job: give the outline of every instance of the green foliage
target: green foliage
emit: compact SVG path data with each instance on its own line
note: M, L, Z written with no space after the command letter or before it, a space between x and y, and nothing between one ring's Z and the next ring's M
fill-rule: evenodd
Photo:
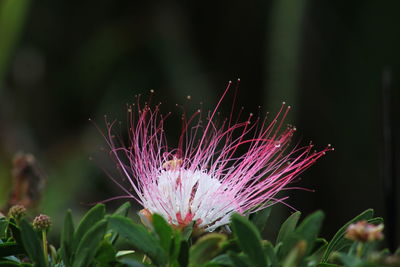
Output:
M91 227L104 218L105 214L105 206L102 204L98 204L89 210L80 222L74 234L72 239L71 248L73 252L76 251L80 241L84 234L88 232Z
M120 206L113 214L114 215L119 215L124 216L126 217L128 215L129 211L130 207L131 209L131 204L128 202L126 202ZM114 231L111 230L113 229L108 229L107 232L110 236L109 240L110 240L111 243L115 243L118 237L118 233Z
M155 231L158 236L159 240L159 242L164 251L169 252L172 244L172 238L173 233L172 229L168 224L160 215L154 213L153 218L153 226Z
M35 262L38 267L44 267L46 266L45 262L45 258L42 249L41 250L42 245L40 240L37 234L33 228L31 224L24 220L22 220L20 224L20 228L22 241L22 244L30 259L34 262Z
M262 233L264 229L271 214L272 206L270 206L258 212L254 213L250 215L250 221L257 227L260 232L261 233Z
M277 245L285 239L289 234L293 232L296 226L301 215L302 214L298 211L289 216L288 218L282 225L280 229L277 237L276 244Z
M81 267L88 266L92 261L98 248L99 248L102 240L103 240L107 225L107 220L102 220L98 222L85 233L79 243L75 252L75 256L72 262L72 266L77 267Z
M6 235L6 231L8 224L8 220L7 222L6 218L0 218L0 238L4 238Z
M373 218L373 210L368 210L355 217L339 230L330 242L318 236L325 215L319 210L300 221L301 213L296 211L281 225L275 244L267 240L263 240L261 233L271 213L270 208L253 215L249 218L236 214L232 215L230 227L232 233L217 231L213 233L203 233L194 222L182 228L170 225L162 216L155 214L150 218L151 227L147 228L140 224L135 223L127 216L131 204L125 203L111 215L106 215L105 206L101 204L96 205L85 214L75 230L71 212L67 211L61 236L60 248L57 252L51 246L48 254L41 238L43 233L35 230L29 222L22 220L17 223L14 219L6 218L0 221L2 236L0 240L0 266L87 267L127 266L138 267L148 266L193 267L201 266L210 267L226 266L261 267L339 267L398 266L400 250L393 255L387 250L377 250L377 242L357 242L345 238L346 229L352 223L365 220L374 225L382 222L382 218ZM47 261L45 254L49 255Z
M118 215L113 215L108 218L108 221L112 229L113 229L123 237L127 240L127 242L135 248L135 249L144 253L157 265L164 265L166 262L166 254L161 245L159 240L143 226L138 224L133 223L131 219Z
M190 255L189 266L201 266L218 255L222 248L222 245L226 239L226 235L215 233L209 233L211 234L205 235L198 240L190 249Z
M4 243L0 243L0 257L10 256L23 253L24 251L22 247L18 244L15 242L6 242Z
M264 253L261 244L261 237L255 225L253 224L243 217L237 214L232 215L232 225L236 239L245 256L247 255L248 261L252 262L253 266L259 266L261 267L266 265L266 261Z
M66 214L64 222L64 225L61 237L61 255L65 265L69 266L71 262L70 261L70 260L72 256L72 241L74 234L74 225L73 223L71 211L69 209Z

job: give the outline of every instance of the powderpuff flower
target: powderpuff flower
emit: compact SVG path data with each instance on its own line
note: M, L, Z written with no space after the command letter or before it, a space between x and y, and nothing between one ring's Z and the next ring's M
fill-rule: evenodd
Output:
M252 213L278 202L284 203L285 197L277 197L278 192L293 188L288 186L296 177L332 148L328 147L320 151L313 151L313 145L288 147L296 128L291 126L283 127L283 122L290 108L283 103L282 107L270 122L265 118L257 117L252 114L242 121L240 111L235 119L232 111L229 118L219 121L218 110L231 86L230 81L215 109L207 113L205 121L201 109L190 116L182 115L182 128L177 146L173 149L168 145L164 127L165 122L170 113L163 115L158 104L153 107L148 103L141 105L139 99L135 105L128 106L129 142L126 146L115 137L113 129L115 122L107 122L108 130L106 138L111 154L116 161L118 168L127 179L130 189L122 185L120 180L111 177L127 195L122 197L133 198L145 208L140 213L144 219L151 219L151 214L156 213L162 216L173 226L181 228L195 220L197 229L213 231L220 226L228 224L233 213L247 214Z

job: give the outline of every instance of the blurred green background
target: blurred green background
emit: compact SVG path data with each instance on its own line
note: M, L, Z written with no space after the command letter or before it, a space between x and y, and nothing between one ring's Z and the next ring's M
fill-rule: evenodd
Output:
M367 208L374 208L379 216L387 216L387 211L400 213L386 203L383 183L382 76L386 70L393 79L389 86L392 90L393 121L399 122L400 21L399 17L400 1L319 1L315 0L235 1L132 1L0 0L0 196L3 203L9 194L11 177L11 159L17 151L33 152L47 177L47 184L40 210L52 216L57 224L61 223L66 208L71 208L78 214L89 207L86 205L121 193L98 165L112 168L112 162L99 152L105 141L88 118L92 118L103 128L103 114L125 120L125 104L134 101L133 95L155 89L155 98L165 103L164 108L179 113L173 106L177 103L184 104L188 109L195 108L203 101L205 108L211 108L216 102L229 80L241 79L237 105L246 107L247 112L256 111L260 104L264 112L277 112L283 100L293 106L288 122L297 125L297 141L306 144L311 140L321 148L330 142L336 149L302 175L297 185L317 190L316 192L290 191L289 203L306 214L320 208L326 212L327 218L323 235L329 237L344 222ZM278 221L292 211L281 206L275 212ZM231 100L227 99L222 109L229 113ZM398 133L398 123L393 123L393 134ZM109 206L117 206L122 201L116 201ZM89 160L90 155L96 158L95 163ZM191 95L191 102L186 101L186 95ZM277 227L270 225L271 231Z

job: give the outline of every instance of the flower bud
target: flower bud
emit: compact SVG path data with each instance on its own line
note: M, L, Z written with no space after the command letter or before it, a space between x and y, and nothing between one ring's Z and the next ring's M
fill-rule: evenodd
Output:
M21 205L18 204L11 207L8 212L8 216L13 218L17 220L18 220L26 215L26 208L22 205Z
M152 215L149 210L145 209L143 209L139 211L138 214L142 223L147 227L151 229L153 227L152 224Z
M365 243L366 242L371 242L384 239L383 238L383 233L382 233L384 226L383 224L376 225L372 224L370 224L366 221L359 221L358 223L352 224L349 225L346 231L345 237L351 240Z
M35 217L34 221L33 222L33 226L35 229L43 231L44 230L48 230L52 224L51 219L49 216L42 214L38 215L40 216Z

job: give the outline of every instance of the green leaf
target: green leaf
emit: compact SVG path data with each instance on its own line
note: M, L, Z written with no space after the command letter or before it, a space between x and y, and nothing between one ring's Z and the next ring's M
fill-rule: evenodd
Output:
M349 225L358 221L372 219L374 212L372 209L368 209L351 220L342 227L337 232L329 243L327 248L325 252L322 257L321 262L323 263L327 262L329 257L331 253L339 247L340 243L340 241L344 239L343 238Z
M159 238L160 244L161 246L167 254L169 254L172 240L172 236L173 232L170 226L164 219L164 218L157 214L153 214L153 226L156 233Z
M112 214L115 215L127 216L131 207L131 203L130 202L127 202L123 203L119 208L118 206L117 210Z
M268 241L263 241L263 247L266 257L268 265L269 266L274 267L278 267L280 266L279 261L274 249L273 244Z
M205 264L204 263L203 267L221 267L221 265L215 263L209 262Z
M15 262L20 263L20 261L17 257L13 256L4 256L3 260L9 260ZM25 253L25 252L22 246L22 242L21 244L17 244L21 247L22 251L21 253ZM10 242L3 242L0 238L0 244L8 243ZM3 252L0 248L0 253ZM13 242L9 241L11 242L9 243L15 243ZM0 258L2 257L1 255Z
M267 221L270 216L272 208L272 206L269 206L262 210L257 212L250 215L250 221L257 227L261 234L263 232L265 227L267 223Z
M222 254L218 256L211 260L210 263L213 263L221 265L226 265L230 266L234 264L233 263L229 256L226 254Z
M22 244L21 232L19 227L16 224L14 219L10 219L9 223L9 227L11 231L13 237L18 244Z
M122 266L135 267L146 267L148 266L134 259L130 258L122 258L122 259L118 261L123 264L125 264Z
M25 252L23 248L18 244L14 242L6 242L0 244L0 258L3 257L14 255L21 254Z
M348 255L344 253L337 253L338 257L345 266L357 266L361 264L362 262L362 260L357 257L350 255Z
M97 204L87 212L80 222L74 234L73 240L71 248L72 253L76 253L77 247L85 233L97 223L103 219L105 215L105 206L102 204Z
M117 232L123 237L127 239L128 243L132 245L136 249L146 254L155 264L162 265L166 263L167 258L165 253L163 249L154 236L150 234L144 226L138 224L134 224L131 220L125 217L118 215L113 215L107 218L111 228Z
M286 239L288 235L290 235L295 229L301 215L301 212L299 211L296 212L290 215L282 225L279 231L276 241L276 245Z
M376 224L384 223L384 219L381 217L376 217L374 218L368 219L367 221L368 223L378 225Z
M188 241L184 240L183 240L180 245L180 249L178 258L178 262L180 267L184 267L188 266L189 260L189 245Z
M316 241L319 233L325 216L323 212L321 211L317 211L305 218L298 228L296 229L296 233L304 240L305 240L307 245L305 255L307 255L311 252Z
M328 245L328 242L323 238L317 238L317 239L315 243L315 247L313 252L311 252L311 255L306 259L309 261L320 262L323 252L325 251Z
M244 255L239 255L230 251L229 250L228 254L230 258L233 263L233 266L238 267L252 267L252 266L249 262L248 258Z
M131 207L131 206L130 202L126 202L120 206L113 214L114 215L120 215L126 217L128 214ZM118 238L118 234L116 232L112 232L111 230L106 231L111 234L110 238L109 239L112 244L114 244Z
M100 245L100 243L104 236L107 226L107 220L101 220L93 226L87 230L85 234L81 238L78 244L74 259L71 265L75 267L87 266L89 262L91 263Z
M240 252L241 250L238 244L237 240L236 240L232 238L230 239L228 239L223 245L223 251L229 251Z
M259 266L261 267L266 266L266 261L265 256L262 249L261 242L261 238L259 233L256 227L249 221L244 217L237 214L233 214L231 218L232 222L232 227L236 238L239 245L243 251L249 258L252 262L254 266Z
M113 263L117 262L116 261L116 251L114 247L109 241L105 240L103 240L100 245L100 246L97 251L95 256L95 260L98 264L98 266L96 267L105 266L113 266Z
M328 243L326 239L322 238L317 238L315 244L316 242L315 247L315 251L312 253L316 253L317 252L324 247L328 245Z
M27 221L23 219L20 222L21 237L24 248L27 253L32 261L35 262L38 267L45 267L45 260L41 242L39 239L37 234L33 228Z
M278 256L282 259L288 257L290 252L297 247L299 247L297 252L291 252L298 257L300 257L300 252L304 255L308 255L312 250L320 230L324 216L323 212L318 211L306 217L298 227L292 233L287 235L282 241L282 245L279 251ZM304 244L300 243L304 241Z
M332 264L328 263L320 263L316 266L319 267L343 267L340 265Z
M180 252L181 244L182 240L182 236L180 230L176 229L173 229L173 238L171 244L169 253L171 262L177 262Z
M201 266L214 257L221 251L222 243L226 241L226 236L222 234L216 233L210 233L212 234L207 234L199 239L190 249L189 258L189 266Z
M121 250L117 252L116 255L117 258L122 257L124 257L128 255L132 255L136 252L133 250Z
M61 237L61 255L65 265L69 266L71 262L72 250L72 243L74 236L74 224L72 219L72 215L70 210L68 210L65 217L64 222L64 224Z
M10 261L0 261L0 267L10 267L21 266L20 264Z
M282 267L295 267L300 265L298 264L302 261L301 260L305 253L304 252L307 245L307 243L303 240L302 240L298 242L296 246L294 246L292 250L289 252L284 261L282 265Z
M182 232L182 238L185 240L189 240L189 238L190 238L194 228L195 222L196 221L193 221L185 227Z
M6 236L6 231L8 224L8 220L7 220L4 218L0 218L0 239L5 238Z

